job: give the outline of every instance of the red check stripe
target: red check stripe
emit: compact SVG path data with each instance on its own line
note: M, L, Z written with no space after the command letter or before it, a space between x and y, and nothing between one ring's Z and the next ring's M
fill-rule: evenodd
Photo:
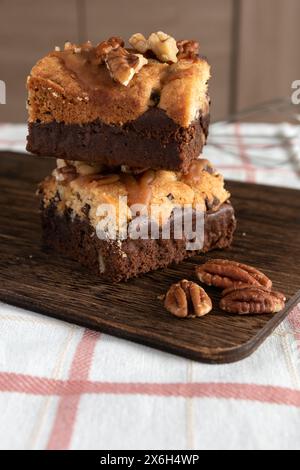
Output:
M288 388L264 385L233 383L122 383L96 382L86 380L68 380L64 381L19 374L5 373L0 373L0 391L30 394L37 395L54 395L62 397L69 397L73 395L92 394L135 395L143 395L169 397L200 398L216 398L255 401L263 403L292 406L300 408L300 390L296 390Z
M236 143L237 143L239 154L244 166L244 168L246 172L246 181L251 183L255 183L256 181L256 170L254 166L252 165L251 160L247 153L245 145L243 141L240 124L236 122L235 127Z
M288 319L289 322L292 328L295 329L294 337L296 341L299 356L300 358L300 305L298 305L289 316Z
M293 311L288 318L289 318L289 321L292 327L299 330L300 332L300 305L298 305Z
M53 427L49 439L47 447L48 450L64 450L69 448L76 420L76 417L81 393L77 387L74 387L74 392L69 394L62 393ZM85 330L73 359L70 372L70 379L65 383L85 383L88 378L96 343L100 334L89 330Z

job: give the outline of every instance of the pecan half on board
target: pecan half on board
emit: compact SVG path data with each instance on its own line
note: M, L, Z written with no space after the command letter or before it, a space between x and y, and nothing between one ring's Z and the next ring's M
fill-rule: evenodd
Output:
M255 268L244 264L229 260L217 259L212 259L202 265L196 267L196 275L200 281L207 285L223 289L241 287L245 285L261 286L269 290L272 288L272 281L264 274Z
M285 306L286 297L282 293L270 291L267 288L250 285L237 288L226 289L223 293L223 297L220 302L220 308L229 313L245 315L274 314L280 312Z
M212 302L205 290L195 283L187 280L181 280L179 283L173 284L167 293L165 298L164 305L167 310L174 315L180 318L192 318L205 316L207 314L212 310Z

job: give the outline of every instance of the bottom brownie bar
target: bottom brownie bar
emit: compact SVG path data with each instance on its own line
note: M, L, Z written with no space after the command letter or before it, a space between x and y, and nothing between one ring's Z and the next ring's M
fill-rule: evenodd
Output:
M205 213L205 230L204 245L202 250L188 251L184 240L166 240L162 239L156 240L141 240L107 241L98 239L94 229L88 222L77 216L73 218L70 211L66 211L63 215L59 215L56 210L56 206L53 204L43 210L42 215L43 238L45 245L79 262L104 279L113 282L124 281L150 271L164 268L173 263L178 263L189 257L215 249L222 249L227 248L231 245L236 225L233 208L230 203L224 203L218 211Z
M193 163L188 174L165 171L146 170L137 174L129 169L118 169L110 170L77 162L58 161L58 168L41 183L39 193L41 197L43 236L46 245L76 260L106 280L117 282L179 262L191 256L217 248L226 248L230 246L236 225L233 208L229 201L230 195L224 187L223 177L215 171L208 161L200 159ZM153 232L153 219L156 225ZM108 217L107 210L112 210Z

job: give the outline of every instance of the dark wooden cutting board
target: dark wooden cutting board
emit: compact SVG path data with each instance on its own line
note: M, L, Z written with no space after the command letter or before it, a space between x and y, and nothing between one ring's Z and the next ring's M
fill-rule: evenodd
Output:
M199 257L165 270L152 273L127 283L116 285L100 282L98 278L81 268L78 264L53 253L46 253L42 249L37 201L34 196L37 182L49 173L54 164L50 159L39 159L22 155L0 153L0 300L30 310L78 324L196 360L211 363L222 363L240 360L251 354L300 301L300 191L231 182L228 183L239 222L234 244L230 252L216 252L206 257ZM218 293L213 289L207 289L214 300L215 307L213 313L201 319L179 320L166 312L157 297L165 292L173 282L183 278L194 279L194 267L196 262L211 257L229 258L254 265L264 271L274 282L274 287L286 293L289 299L286 310L274 316L267 315L251 317L232 316L221 312L218 308Z

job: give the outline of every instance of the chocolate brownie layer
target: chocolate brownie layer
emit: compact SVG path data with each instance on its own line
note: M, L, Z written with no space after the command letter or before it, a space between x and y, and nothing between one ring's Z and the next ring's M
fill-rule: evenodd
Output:
M189 257L215 249L222 249L227 248L231 245L236 225L233 208L230 203L224 203L217 212L208 212L205 216L205 238L202 250L194 251L187 251L185 240L165 240L161 239L155 240L144 240L106 241L98 239L94 228L89 224L88 219L83 219L77 216L73 216L71 211L67 210L62 215L57 212L56 202L52 202L48 207L42 207L42 216L43 238L46 247L54 249L60 253L78 261L106 281L120 282L147 272L165 267L173 263L178 263Z
M187 128L181 127L166 115L165 111L153 107L136 120L127 123L122 126L105 124L99 120L86 124L67 124L54 121L47 123L29 123L29 132L27 150L41 156L50 156L62 159L95 162L111 166L126 165L137 168L163 169L186 172L192 160L196 159L201 153L208 135L209 121L209 115L201 116Z

